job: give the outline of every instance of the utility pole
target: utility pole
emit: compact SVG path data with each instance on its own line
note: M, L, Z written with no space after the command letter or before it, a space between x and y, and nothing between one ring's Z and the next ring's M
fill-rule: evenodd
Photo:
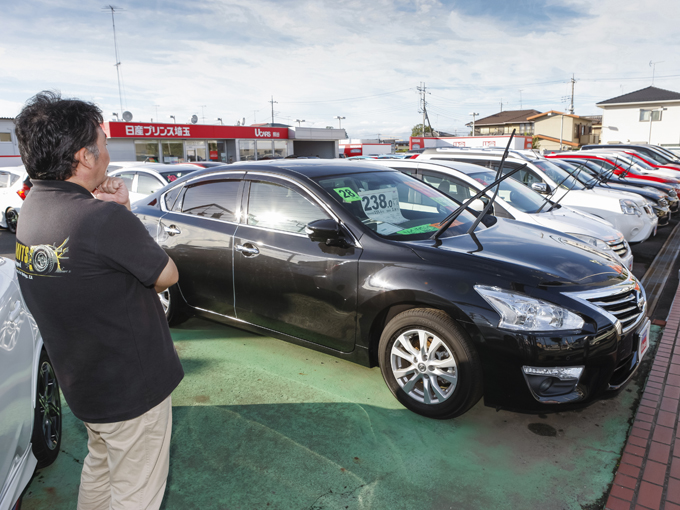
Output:
M256 113L260 111L258 110L253 110L254 115L254 119L253 124L256 124L257 123L256 118Z
M520 110L524 109L521 107L523 107L522 100L522 93L523 89L519 89L520 101Z
M573 115L574 113L574 86L576 82L575 78L574 80L574 75L572 75L571 82L571 99L569 112Z
M272 121L271 119L272 126L273 128L274 120L274 104L278 104L278 102L273 100L273 95L271 96L271 100L270 102L272 106L271 107L271 115Z
M153 105L155 107L156 113L156 115L157 123L159 119L158 114L158 107L161 105Z
M502 98L501 97L500 108L500 112L502 112L503 104Z
M115 21L114 14L116 10L120 11L121 9L116 7L112 5L109 5L104 7L105 10L110 10L112 17L113 32L114 38L114 46L116 62L115 66L117 70L118 87L119 91L120 111L121 116L123 112L122 97L120 75L120 63L117 50L117 43L115 27Z
M422 136L425 137L425 123L427 115L426 106L426 87L424 82L421 82L420 86L416 89L422 94L421 101L421 112L423 116L422 123ZM431 134L432 136L432 131Z

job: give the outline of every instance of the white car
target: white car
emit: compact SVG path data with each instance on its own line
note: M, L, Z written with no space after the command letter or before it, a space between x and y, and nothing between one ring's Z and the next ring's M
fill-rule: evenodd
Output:
M542 194L549 194L552 201L607 220L614 228L622 233L628 242L642 242L657 232L658 220L651 207L644 198L637 194L604 189L588 189L565 171L544 158L531 154L512 154L505 161L504 168L506 172L522 166L526 166L512 177ZM502 159L500 151L479 152L449 150L422 153L416 160L422 162L429 160L451 160L471 163L497 170Z
M108 175L112 177L119 177L123 179L128 189L131 203L141 200L173 181L182 176L200 169L198 166L186 164L177 164L171 165L156 163L147 163L147 164L135 166L129 166L108 171Z
M24 187L24 181L28 176L23 166L11 167L0 168L0 227L6 228L15 234L16 226L20 209L26 194Z
M22 492L31 479L34 469L48 466L56 460L60 448L62 427L60 394L57 380L35 321L26 307L20 292L13 261L0 257L0 365L0 510L18 508Z
M555 230L571 235L599 249L619 256L626 267L632 270L633 254L623 235L604 219L563 206L554 204L536 192L511 179L500 182L500 188L494 204L493 214L497 216L512 219ZM495 172L469 163L446 161L428 161L420 162L416 160L394 161L384 160L376 163L408 173L437 188L461 203L475 195L495 180ZM481 210L489 199L474 200L470 205L472 209ZM486 191L486 196L492 198L494 189Z

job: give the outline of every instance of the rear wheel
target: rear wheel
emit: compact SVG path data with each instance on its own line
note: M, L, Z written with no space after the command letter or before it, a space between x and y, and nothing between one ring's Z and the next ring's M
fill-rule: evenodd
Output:
M168 322L169 326L176 326L184 322L190 318L191 314L182 297L176 284L158 294L160 300Z
M43 350L40 357L37 379L36 400L34 423L32 438L32 450L38 461L37 468L47 467L55 461L58 455L61 441L62 427L62 420L59 387L53 367L45 350Z
M463 414L478 402L482 395L482 375L479 357L467 334L445 313L438 309L410 309L394 317L383 330L379 346L379 361L383 378L394 395L408 409L424 416L439 419L452 418Z
M18 217L18 213L15 209L10 207L5 212L5 220L7 225L7 229L12 233L16 233Z

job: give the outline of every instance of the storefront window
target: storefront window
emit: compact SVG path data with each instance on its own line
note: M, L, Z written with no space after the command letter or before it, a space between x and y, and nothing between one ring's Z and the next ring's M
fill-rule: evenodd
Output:
M274 143L274 154L276 158L284 158L288 156L288 142L281 140L275 140Z
M162 142L163 158L163 163L180 163L184 162L184 149L183 142Z
M187 161L207 161L206 142L202 140L198 141L195 141L186 141L185 144Z
M267 141L261 140L257 140L257 160L266 159L272 159L273 151L273 142L268 140Z
M139 141L135 141L135 147L136 161L159 162L159 146L158 142Z
M255 159L255 141L239 140L239 159L242 161L249 161Z
M209 149L208 158L210 161L227 162L226 151L226 143L223 141L216 141L208 141L208 147Z

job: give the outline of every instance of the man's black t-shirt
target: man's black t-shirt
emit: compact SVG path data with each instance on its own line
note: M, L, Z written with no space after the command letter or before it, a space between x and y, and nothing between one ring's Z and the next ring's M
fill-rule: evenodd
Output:
M136 216L122 205L98 200L86 189L72 182L33 180L34 185L22 206L17 234L16 261L18 277L23 296L38 325L66 400L76 417L89 423L111 423L138 417L167 398L183 377L183 370L173 344L162 307L153 286L167 263L169 257L154 241Z

